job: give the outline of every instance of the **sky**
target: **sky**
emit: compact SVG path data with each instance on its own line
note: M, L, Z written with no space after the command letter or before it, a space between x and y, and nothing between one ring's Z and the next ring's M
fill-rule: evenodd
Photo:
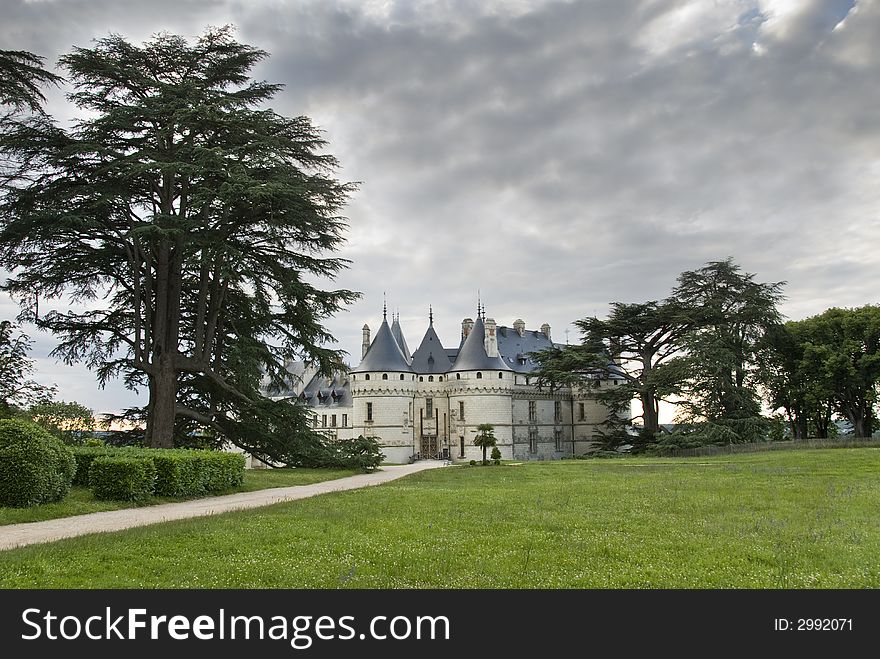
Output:
M195 37L208 26L235 25L238 40L266 50L271 56L254 70L254 77L286 85L270 105L286 116L307 115L322 131L339 163L338 178L361 184L345 210L350 226L342 255L352 263L334 284L362 292L362 298L326 324L355 364L360 356L361 326L379 327L384 293L390 311L398 312L411 350L422 340L430 305L443 344L458 345L462 317L474 316L479 294L489 316L505 326L522 317L530 330L549 322L555 341L579 341L573 320L607 313L609 301L638 302L665 298L680 273L729 256L760 282L786 282L782 313L797 320L833 307L875 304L880 238L880 60L873 51L880 28L880 0L603 0L599 1L453 0L149 0L3 0L0 48L35 51L53 67L59 55L113 32L139 43L162 30ZM60 364L48 356L55 339L25 326L34 343L38 381L58 384L60 398L79 401L101 413L144 400L112 383L102 391L85 367ZM50 92L48 111L63 121L75 115L62 90ZM16 304L0 296L0 318L15 318Z

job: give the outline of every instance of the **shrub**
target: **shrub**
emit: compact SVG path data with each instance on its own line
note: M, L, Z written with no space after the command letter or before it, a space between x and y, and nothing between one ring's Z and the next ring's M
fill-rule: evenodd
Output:
M475 466L476 464L476 460L471 459L469 463L471 466Z
M195 452L170 450L154 450L150 456L155 467L156 477L154 492L157 496L178 497L189 497L198 496L206 493L203 464Z
M102 500L120 500L141 501L150 497L154 489L156 478L156 469L152 459L148 457L140 457L118 455L114 456L99 456L92 461L89 473L89 483L96 498Z
M498 464L502 456L501 452L500 451L497 446L492 449L490 458L497 463L495 464Z
M70 449L43 429L32 423L17 419L0 420L0 506L25 507L62 499L69 491L77 466Z
M500 465L501 462L500 459L494 459L493 461L496 466L499 465Z
M242 454L205 450L170 450L152 449L141 453L145 455L151 455L156 467L157 476L155 494L159 496L182 497L192 497L210 493L219 492L240 486L243 482L246 459Z
M89 485L89 475L92 462L99 457L104 457L116 453L114 450L107 447L94 447L86 446L73 448L73 454L77 466L75 475L72 483L73 485L85 487Z

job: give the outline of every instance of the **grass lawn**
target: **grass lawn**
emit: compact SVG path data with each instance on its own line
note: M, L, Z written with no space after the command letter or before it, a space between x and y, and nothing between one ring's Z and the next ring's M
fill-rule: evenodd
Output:
M880 588L880 449L831 449L683 459L637 458L480 467L452 467L419 473L385 485L280 504L263 509L159 525L0 552L0 587L224 587L409 588L462 587L495 588Z
M129 502L104 501L96 500L88 488L74 487L63 501L27 508L0 507L0 526L15 523L39 521L95 512L128 508L136 505ZM296 485L302 485L349 476L360 472L352 470L308 469L278 469L246 470L243 486L219 494L227 494ZM186 499L155 497L140 505L151 505L186 500Z

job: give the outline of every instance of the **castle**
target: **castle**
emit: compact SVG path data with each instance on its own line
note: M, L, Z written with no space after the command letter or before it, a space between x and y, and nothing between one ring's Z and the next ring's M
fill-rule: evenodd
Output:
M332 438L377 437L387 462L402 463L423 457L464 461L482 458L482 450L473 444L478 424L491 423L503 459L534 460L557 459L589 452L595 431L608 417L609 409L597 401L589 388L539 389L530 375L537 367L530 354L553 345L549 325L543 324L540 330L526 330L523 320L515 320L512 327L498 326L493 318L485 318L485 310L479 310L476 319L466 318L462 321L460 345L454 348L444 347L433 326L433 312L429 312L429 325L416 350L411 354L397 318L389 325L385 311L382 322L372 341L370 327L364 324L361 362L348 373L325 378L301 362L288 364L294 386L276 397L298 397L312 408L315 428ZM621 380L594 379L593 388L619 385Z

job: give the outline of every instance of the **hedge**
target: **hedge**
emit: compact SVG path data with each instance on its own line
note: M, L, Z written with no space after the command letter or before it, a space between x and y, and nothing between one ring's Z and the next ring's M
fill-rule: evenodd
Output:
M145 459L152 461L155 472L155 482L151 490L152 495L181 498L190 498L228 490L240 486L244 478L245 457L240 454L203 450L123 448L111 447L76 447L75 452L80 474L90 474L87 478L76 479L78 485L91 485L90 467L97 459L105 457L119 457Z
M142 501L152 496L156 480L156 469L152 459L148 457L120 456L99 456L92 461L89 471L89 480L90 486L96 498L102 500L119 500Z
M157 451L152 457L157 469L157 480L155 494L159 496L188 497L223 491L239 486L243 483L245 460L244 455L231 453L197 450Z
M74 457L69 447L35 424L17 419L0 419L0 506L26 507L63 499L69 491L76 468Z

